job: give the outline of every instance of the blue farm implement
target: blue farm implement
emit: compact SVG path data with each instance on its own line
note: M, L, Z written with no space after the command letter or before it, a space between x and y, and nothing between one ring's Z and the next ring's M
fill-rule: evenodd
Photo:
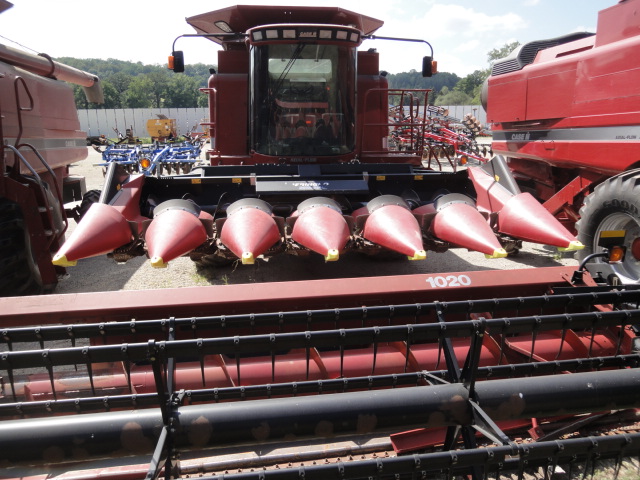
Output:
M124 144L120 143L107 145L104 149L96 148L102 154L102 162L97 165L107 168L112 163L120 164L127 173L140 173L146 175L161 175L165 173L188 173L199 162L203 143L200 137L190 137L180 141L175 141L166 143L140 144Z

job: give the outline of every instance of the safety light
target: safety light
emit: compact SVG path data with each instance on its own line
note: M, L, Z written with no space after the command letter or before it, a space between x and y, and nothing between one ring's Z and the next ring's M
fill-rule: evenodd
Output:
M214 22L214 25L222 31L226 33L232 33L233 31L231 27L229 26L227 22L219 20Z
M459 164L462 165L466 165L468 162L468 157L465 155L461 155L459 159Z
M609 263L618 263L623 261L625 256L626 250L625 246L616 246L610 247L608 259Z
M147 169L151 166L151 162L149 158L143 157L140 161L140 165L143 169Z

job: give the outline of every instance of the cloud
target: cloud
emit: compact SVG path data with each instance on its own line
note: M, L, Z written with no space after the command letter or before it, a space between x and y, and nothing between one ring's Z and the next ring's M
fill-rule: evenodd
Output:
M476 39L472 39L468 41L460 44L455 48L455 51L460 52L474 51L476 48L480 46L480 41Z
M435 4L426 14L424 20L432 35L447 37L458 36L473 37L484 34L499 31L516 31L526 27L526 21L518 14L509 12L499 15L490 15L461 5L449 4Z
M540 0L524 0L523 3L524 6L532 6L530 7L536 6L539 4Z
M479 69L488 68L487 53L495 45L502 46L501 39L514 37L527 27L527 22L517 13L502 10L499 14L488 14L473 6L468 7L460 4L445 4L440 0L436 2L414 2L412 7L399 14L401 4L395 3L396 9L391 16L385 18L385 26L380 30L379 35L402 37L425 38L432 46L441 71L454 72L462 76ZM409 70L419 64L420 57L429 54L424 46L406 44L386 45L379 43L373 46L381 52L381 67L393 73Z

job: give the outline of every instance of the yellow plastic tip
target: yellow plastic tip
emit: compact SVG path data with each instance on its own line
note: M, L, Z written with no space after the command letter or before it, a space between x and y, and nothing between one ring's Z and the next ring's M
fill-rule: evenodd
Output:
M584 249L585 247L580 241L574 240L575 241L571 241L567 247L558 247L558 251L563 252L570 252Z
M498 248L500 249L495 249L492 255L486 254L485 253L485 258L489 259L498 258L504 258L508 256L507 251L502 248Z
M425 260L426 258L426 252L423 250L419 250L421 251L416 251L414 254L414 256L408 256L408 259L413 261L414 260Z
M157 268L165 268L169 265L163 261L162 257L158 256L155 256L150 260L152 267Z
M63 255L57 254L52 258L52 263L57 266L65 267L69 267L76 266L77 264L77 260L68 260L66 256L67 255Z
M330 249L325 257L325 261L327 262L332 261L337 261L339 258L339 251L336 249Z
M243 264L247 265L247 264L251 265L255 263L255 259L253 253L251 252L244 252L241 259Z

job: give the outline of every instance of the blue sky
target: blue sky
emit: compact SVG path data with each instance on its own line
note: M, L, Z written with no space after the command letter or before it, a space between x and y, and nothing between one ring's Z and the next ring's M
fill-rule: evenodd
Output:
M386 0L355 0L306 2L300 1L247 0L243 1L161 0L112 0L97 3L84 0L10 0L15 6L0 15L0 43L16 46L5 39L10 39L38 52L45 52L53 57L66 56L81 58L114 58L153 64L164 64L175 36L194 31L183 18L236 4L259 4L340 6L384 21L385 25L377 31L377 35L426 39L433 45L440 71L447 71L463 76L488 66L487 51L516 40L522 42L553 37L577 31L595 31L598 11L616 4L617 0ZM381 68L393 73L420 69L422 56L428 53L424 45L381 41L366 41L364 48L377 48L381 55ZM216 44L200 39L183 39L177 47L185 51L186 63L217 63Z

